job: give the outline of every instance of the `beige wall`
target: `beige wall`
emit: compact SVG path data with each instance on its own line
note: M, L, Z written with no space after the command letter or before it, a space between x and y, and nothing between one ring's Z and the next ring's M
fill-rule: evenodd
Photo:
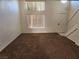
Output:
M20 21L21 28L21 32L24 33L27 29L26 30L27 25L26 27L26 23L25 10L25 6L24 2L25 4L25 0L19 0L19 4L20 12L20 17L21 23Z
M48 29L51 29L53 33L54 32L64 32L66 28L66 26L64 25L66 25L65 21L66 23L67 13L67 9L66 11L67 6L67 2L66 4L64 4L59 1L47 1L46 4L47 2L46 9L46 22ZM60 26L58 26L58 23L60 23Z
M24 3L24 0L21 0L20 3L21 7L20 5L21 11L20 9L21 13L21 21L22 19L21 23L22 27L22 32L24 33L31 32L35 31L33 32L64 32L66 28L66 24L65 21L66 23L67 13L66 15L67 11L66 13L67 9L66 11L67 4L63 4L59 1L46 1L46 12L45 10L46 14L45 12L46 17L45 22L45 28L41 29L29 29L27 24L27 20L25 15L26 15ZM58 26L58 23L61 23L61 26ZM63 24L62 25L62 23L63 23Z
M4 48L16 38L20 33L20 25L19 12L18 1L16 0L0 0L0 51Z

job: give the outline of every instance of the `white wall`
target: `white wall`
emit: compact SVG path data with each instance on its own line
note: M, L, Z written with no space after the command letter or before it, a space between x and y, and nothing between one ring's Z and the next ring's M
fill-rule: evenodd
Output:
M20 33L20 23L19 14L19 10L18 1L16 0L0 0L0 51L4 48L16 38Z
M79 1L70 1L70 10L71 8L70 12L70 16L72 16L77 10L78 8L79 10Z
M78 45L79 45L79 11L68 24L68 31L72 31L74 27L76 29L75 27L77 24L78 28L77 26L78 30L77 30L67 37L69 38L73 41ZM70 3L70 13L68 14L70 14L69 18L73 16L72 15L79 9L79 1L70 1L71 5Z
M78 30L74 32L72 33L74 34L69 35L68 38L75 42L79 47L79 27Z
M21 2L22 5L20 6L24 8L21 9L22 21L22 31L23 33L32 32L64 32L66 28L66 24L65 21L66 23L67 13L66 15L67 12L66 7L67 9L67 4L63 4L59 1L49 1L47 0L46 3L46 9L45 13L46 17L45 22L45 28L39 29L29 29L27 23L27 21L25 17L26 17L25 14L26 13L25 10L24 6L25 8L24 3ZM61 24L61 26L58 26L59 21ZM24 12L23 13L23 11L24 11ZM62 21L61 22L61 20L62 20ZM62 23L63 23L63 24L62 25Z
M79 1L70 1L70 11L69 15L70 13L69 20L73 15L79 8ZM78 13L74 16L76 17L73 17L72 21L70 21L68 25L68 29L72 28L78 21L78 19L79 13Z

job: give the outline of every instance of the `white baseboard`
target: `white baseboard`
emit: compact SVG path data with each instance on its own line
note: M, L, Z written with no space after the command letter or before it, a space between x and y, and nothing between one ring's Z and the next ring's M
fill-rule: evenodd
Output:
M13 41L22 33L19 33L14 36L16 37L14 37L4 44L3 43L1 49L0 47L0 52L5 48Z
M57 32L60 33L61 31L56 30L58 29L46 28L35 28L31 29L28 29L22 32L25 33L53 33Z
M67 32L65 36L75 42L75 44L79 46L78 36L79 34L79 25L77 24L75 25Z

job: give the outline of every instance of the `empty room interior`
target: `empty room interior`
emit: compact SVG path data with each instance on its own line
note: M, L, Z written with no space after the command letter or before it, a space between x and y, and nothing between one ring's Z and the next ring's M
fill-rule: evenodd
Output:
M0 59L79 59L79 1L77 0L0 0Z

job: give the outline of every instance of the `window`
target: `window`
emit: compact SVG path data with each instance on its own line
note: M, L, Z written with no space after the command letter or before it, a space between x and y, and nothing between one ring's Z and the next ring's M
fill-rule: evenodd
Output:
M44 15L45 9L45 2L41 1L43 2L27 2L25 3L26 7L26 16L28 23L28 27L31 28L44 28L45 26L45 13Z
M44 11L45 9L45 2L28 2L24 3L26 4L26 11Z

